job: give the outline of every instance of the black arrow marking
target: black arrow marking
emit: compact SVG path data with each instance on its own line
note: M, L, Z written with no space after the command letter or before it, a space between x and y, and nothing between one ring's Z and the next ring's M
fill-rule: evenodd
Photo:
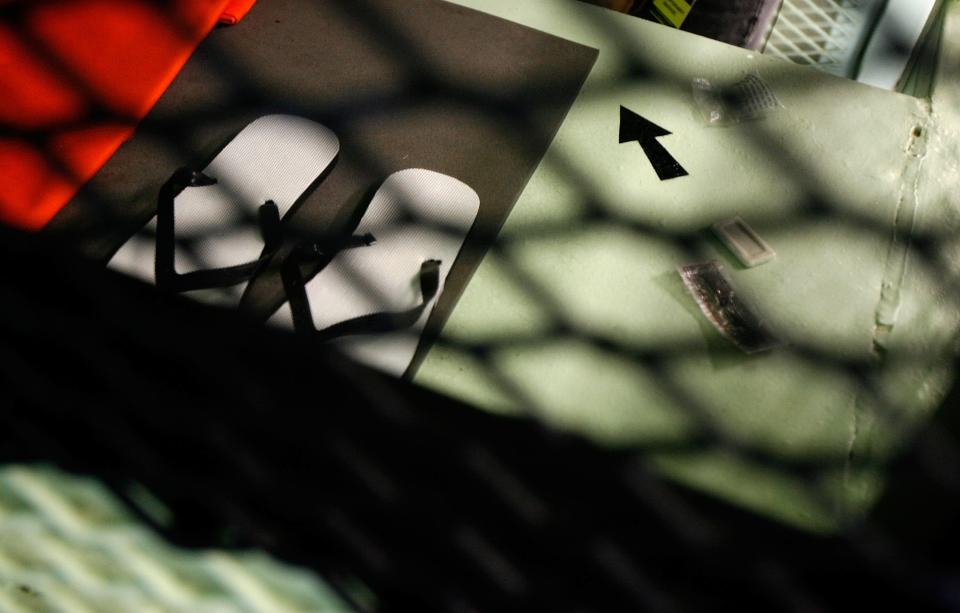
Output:
M687 172L656 139L660 137L670 135L670 132L621 105L620 110L620 125L619 140L621 144L629 142L638 142L653 166L661 181L687 176Z

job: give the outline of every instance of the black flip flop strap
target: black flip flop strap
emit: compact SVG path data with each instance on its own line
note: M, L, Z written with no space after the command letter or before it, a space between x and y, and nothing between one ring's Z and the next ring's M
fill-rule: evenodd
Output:
M271 256L279 250L283 243L284 239L279 210L277 206L272 200L268 200L265 204L261 205L258 210L258 220L261 236L264 243L264 256ZM265 258L261 256L261 261Z
M320 341L327 341L346 336L372 334L380 334L402 330L414 326L439 290L441 261L437 260L429 260L422 263L418 276L422 298L421 304L407 310L398 312L385 312L370 314L347 320L317 331L313 322L311 310L299 266L291 257L283 268L282 274L284 285L293 315L295 329L299 332L313 333Z
M284 288L291 310L295 331L302 333L311 333L316 331L313 320L308 298L305 289L305 283L300 268L300 257L295 253L291 253L283 262L281 269L281 277Z
M175 271L175 232L174 211L176 197L187 188L215 184L216 180L200 172L186 168L179 168L161 188L158 200L155 275L157 286L164 291L178 292L229 287L251 279L269 262L286 241L277 205L269 200L258 209L258 220L264 248L260 257L254 261L234 266L180 273ZM342 250L372 245L376 240L370 233L332 241L305 242L295 247L281 267L281 276L293 314L295 329L314 333L324 341L348 335L383 333L408 328L418 320L439 289L440 262L434 259L424 262L418 275L422 297L421 305L401 312L369 314L339 323L320 331L315 328L300 268L301 263L318 262L321 270Z
M341 251L358 247L369 246L375 242L375 238L369 233L357 236L349 236L332 240L319 240L309 241L301 239L282 226L278 208L271 199L259 208L259 227L265 247L259 262L269 260L286 244L292 244L297 258L301 263L316 262L325 262Z
M259 225L266 247L258 260L233 266L193 271L188 273L177 273L175 269L175 252L176 246L174 212L176 197L187 188L215 184L216 180L198 171L180 167L161 188L158 200L155 269L156 286L162 290L176 293L200 289L212 289L230 287L251 279L259 269L276 251L282 242L279 221L279 213L275 204L271 200L259 208Z

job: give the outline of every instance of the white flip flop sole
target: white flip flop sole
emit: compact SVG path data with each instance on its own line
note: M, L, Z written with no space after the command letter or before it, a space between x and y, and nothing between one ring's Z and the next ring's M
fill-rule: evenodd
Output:
M459 180L430 170L408 169L391 174L376 193L354 233L355 235L372 234L376 242L372 245L342 251L305 286L316 328L320 330L343 321L374 313L403 311L414 308L422 302L419 275L422 264L428 260L440 260L439 289L414 325L404 330L389 333L347 336L331 341L339 349L360 362L396 376L403 376L416 351L422 331L441 293L445 280L479 211L479 198L475 191ZM285 303L269 321L274 324L292 328L293 322L289 304Z
M328 169L339 153L339 141L333 132L314 121L290 115L267 115L259 118L249 124L228 144L202 172L218 181L215 185L186 188L175 200L175 234L178 239L191 239L194 253L188 255L181 249L175 250L175 271L182 274L198 270L233 266L256 260L265 246L256 221L259 207L270 199L275 203L282 218L314 181ZM146 225L152 233L138 233L122 246L107 265L111 268L151 282L155 282L155 242L151 235L157 229L155 217ZM237 305L245 284L228 288L185 292L200 301Z

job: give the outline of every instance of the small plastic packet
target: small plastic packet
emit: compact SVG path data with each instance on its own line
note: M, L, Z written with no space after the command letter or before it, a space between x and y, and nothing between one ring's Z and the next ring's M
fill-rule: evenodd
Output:
M700 309L718 332L745 353L752 354L772 349L783 344L767 327L761 318L745 304L727 279L719 262L713 260L708 262L693 264L681 267L678 271L686 287L697 303Z
M724 126L762 118L771 112L783 107L778 98L762 79L757 74L749 74L743 79L727 86L719 87L704 78L695 78L692 83L692 91L695 104L706 122L710 125Z
M744 266L751 268L767 262L775 258L776 252L764 239L743 220L738 216L714 224L711 229L718 238L737 258Z

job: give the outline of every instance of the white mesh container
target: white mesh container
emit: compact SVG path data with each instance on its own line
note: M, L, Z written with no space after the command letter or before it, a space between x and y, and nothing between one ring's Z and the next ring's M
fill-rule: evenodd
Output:
M773 22L763 52L799 64L812 66L836 75L853 77L858 59L858 52L882 0L783 0L777 19Z
M830 73L851 78L886 89L895 89L911 58L913 49L918 45L930 15L939 0L782 0L777 18L773 21L762 52L803 65L809 65Z

